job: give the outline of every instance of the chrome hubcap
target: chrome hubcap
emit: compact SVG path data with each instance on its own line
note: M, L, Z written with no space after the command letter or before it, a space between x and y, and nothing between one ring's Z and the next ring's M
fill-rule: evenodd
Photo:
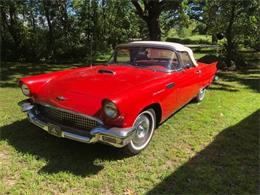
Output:
M199 94L199 98L201 101L204 97L205 93L205 89L201 89Z
M135 125L136 133L132 141L135 146L140 146L144 144L149 137L151 128L150 127L150 122L149 118L145 115L141 115L137 120Z

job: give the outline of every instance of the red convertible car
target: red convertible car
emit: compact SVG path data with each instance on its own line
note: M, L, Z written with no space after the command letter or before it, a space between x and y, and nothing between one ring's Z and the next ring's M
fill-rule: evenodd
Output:
M193 99L200 101L204 98L206 88L210 85L214 78L216 71L216 62L209 64L200 63L195 60L191 49L180 44L176 43L148 41L137 41L132 43L118 45L115 50L109 62L106 64L97 65L26 77L19 80L19 85L27 99L19 103L23 112L26 112L30 122L43 129L53 135L86 143L91 143L100 142L123 148L132 154L136 154L143 150L149 143L156 127L183 106Z

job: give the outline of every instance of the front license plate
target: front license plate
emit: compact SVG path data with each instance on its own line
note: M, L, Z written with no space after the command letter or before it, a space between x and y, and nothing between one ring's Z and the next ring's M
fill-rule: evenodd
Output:
M62 132L59 126L51 124L48 124L48 132L53 135L59 137L61 137L62 133Z

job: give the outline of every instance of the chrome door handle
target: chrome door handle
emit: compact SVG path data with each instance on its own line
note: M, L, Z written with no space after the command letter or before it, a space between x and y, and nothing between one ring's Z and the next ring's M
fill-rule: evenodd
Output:
M174 87L175 85L175 83L170 83L166 85L166 88L170 89Z

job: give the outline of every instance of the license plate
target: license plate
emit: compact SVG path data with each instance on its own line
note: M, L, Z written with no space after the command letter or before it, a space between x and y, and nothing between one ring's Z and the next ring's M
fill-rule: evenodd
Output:
M62 132L59 126L51 124L48 124L48 130L49 134L59 137L61 137L62 133Z

